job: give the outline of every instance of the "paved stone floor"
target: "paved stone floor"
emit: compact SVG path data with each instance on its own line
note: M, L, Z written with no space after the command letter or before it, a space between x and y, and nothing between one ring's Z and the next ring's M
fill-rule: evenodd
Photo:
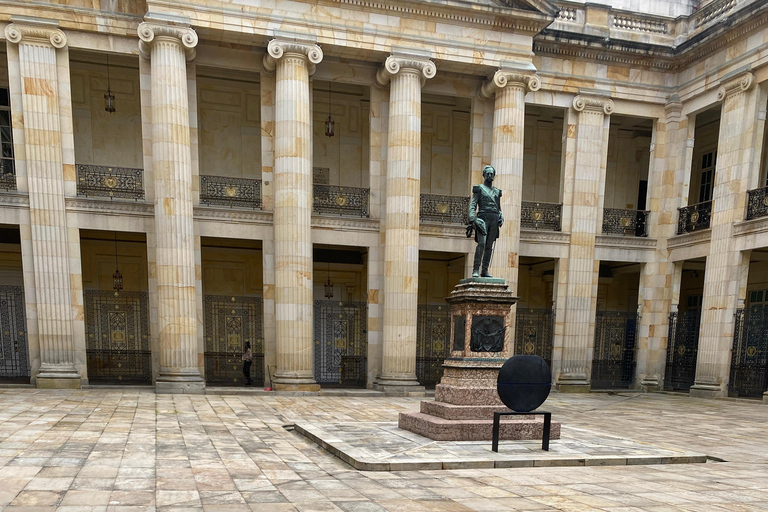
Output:
M0 511L212 511L406 511L603 511L618 512L727 511L768 510L768 450L765 446L768 407L756 402L694 399L682 396L625 394L553 395L546 405L563 424L563 430L576 429L625 437L658 445L703 452L728 462L672 465L444 470L392 472L358 472L282 425L304 422L396 421L398 411L417 410L419 399L405 398L250 396L183 396L155 395L151 389L44 391L29 389L0 389Z

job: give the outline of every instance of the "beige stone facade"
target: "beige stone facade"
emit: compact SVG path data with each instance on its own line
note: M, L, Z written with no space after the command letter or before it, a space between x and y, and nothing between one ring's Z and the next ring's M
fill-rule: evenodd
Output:
M0 9L0 146L0 304L0 377L29 381L40 387L71 387L102 382L154 384L159 392L203 393L206 385L243 385L241 354L246 341L253 346L255 383L287 391L313 391L332 385L376 388L391 394L417 394L435 383L452 341L446 296L471 267L474 243L463 235L469 192L484 165L495 165L505 220L490 269L521 298L513 311L512 353L538 353L552 365L553 382L564 392L606 388L681 389L702 396L759 396L766 390L768 313L768 197L766 176L768 6L761 0L708 0L699 6L656 0L639 12L624 1L476 0L237 2L227 0L91 2L5 2ZM113 94L115 113L103 108Z

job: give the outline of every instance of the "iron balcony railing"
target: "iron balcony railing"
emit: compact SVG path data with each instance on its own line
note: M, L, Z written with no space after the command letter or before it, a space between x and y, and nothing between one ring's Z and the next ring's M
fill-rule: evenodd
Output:
M91 196L115 198L124 198L138 200L145 197L142 169L127 168L95 165L77 164L77 195L82 196Z
M261 198L261 180L220 176L204 175L200 175L200 203L206 205L215 205L256 209L260 209L262 205Z
M314 184L313 189L314 198L313 207L314 213L344 216L365 217L369 217L369 206L370 190L367 188Z
M17 188L15 172L15 161L11 158L0 158L0 190L16 190Z
M603 217L602 234L614 234L630 236L644 237L648 235L647 230L647 222L649 211L639 210L608 208L604 208Z
M678 209L679 214L677 230L677 234L682 234L708 228L710 227L710 222L712 206L712 200L684 207Z
M562 209L562 204L556 203L522 201L521 210L521 228L555 231L561 231Z
M431 194L420 194L420 220L425 221L431 221L445 223L468 224L468 214L470 198L465 196L455 196Z
M768 216L768 187L765 187L747 191L747 209L746 220L748 220Z

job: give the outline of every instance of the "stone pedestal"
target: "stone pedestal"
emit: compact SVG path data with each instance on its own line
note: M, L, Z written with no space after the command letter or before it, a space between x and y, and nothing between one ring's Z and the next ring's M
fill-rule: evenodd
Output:
M451 326L452 353L444 364L444 375L436 388L434 401L422 401L419 413L400 413L398 427L435 440L458 441L491 440L492 434L493 412L507 410L499 398L496 389L496 382L499 370L512 353L513 329L511 307L517 300L502 278L471 278L462 280L447 300L452 306ZM502 418L500 438L509 440L542 439L543 419L531 417L526 419ZM553 422L550 439L560 439L560 424Z

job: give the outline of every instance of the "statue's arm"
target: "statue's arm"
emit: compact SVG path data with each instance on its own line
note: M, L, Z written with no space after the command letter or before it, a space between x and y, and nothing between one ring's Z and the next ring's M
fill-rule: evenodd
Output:
M471 199L469 205L468 219L471 224L476 220L476 213L479 195L479 188L474 185L472 190L473 194Z
M502 209L501 211L501 200L502 192L503 191L499 190L498 199L497 198L498 203L499 215L499 227L503 226L504 221Z

